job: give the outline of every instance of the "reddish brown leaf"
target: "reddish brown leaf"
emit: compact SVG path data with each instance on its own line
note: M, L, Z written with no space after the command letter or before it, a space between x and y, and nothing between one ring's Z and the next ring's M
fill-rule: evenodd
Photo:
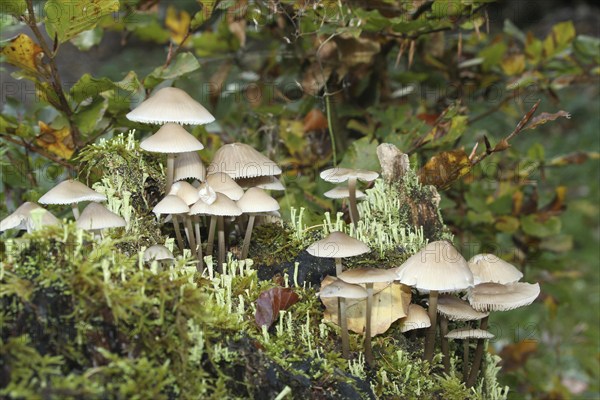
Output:
M315 108L308 112L303 121L303 130L304 132L324 130L328 128L327 120L323 113L318 109Z
M279 316L279 311L287 309L294 304L299 301L299 297L291 288L274 287L260 294L256 304L256 311L255 318L256 324L260 327L265 325L269 328Z

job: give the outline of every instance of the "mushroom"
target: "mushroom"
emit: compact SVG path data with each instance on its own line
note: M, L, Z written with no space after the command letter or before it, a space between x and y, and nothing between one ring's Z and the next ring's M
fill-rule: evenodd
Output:
M218 259L220 272L222 271L225 258L225 241L223 216L239 216L242 212L233 200L221 193L216 193L216 199L212 204L208 204L199 199L191 208L189 213L192 215L203 214L217 217L218 229L218 238L219 252Z
M473 276L464 257L447 241L436 241L428 244L421 250L406 260L397 270L398 280L405 285L411 286L422 292L429 292L429 306L428 310L431 323L425 341L424 360L432 361L435 343L437 316L437 301L439 292L454 292L467 289L473 285Z
M184 181L178 181L172 184L169 194L171 195L175 195L182 199L188 206L192 205L199 200L200 197L196 188L189 183ZM194 229L192 227L192 217L188 215L184 215L184 228L188 242L190 245L190 249L194 254L197 244ZM198 231L199 227L197 227Z
M402 319L400 329L402 333L419 329L427 328L431 326L430 318L426 310L422 306L413 303L409 305L408 312L406 317Z
M371 322L372 310L373 288L373 283L386 282L390 282L396 280L396 275L395 271L388 269L362 268L343 271L338 277L340 279L348 283L355 284L365 284L367 292L367 301L365 341L365 359L370 366L374 366L374 360L372 352L371 337Z
M308 253L315 257L326 258L335 258L336 268L336 276L338 276L342 273L343 269L341 258L351 257L360 255L369 252L370 248L362 242L342 232L336 231L330 233L327 237L313 243L306 249Z
M511 264L492 254L479 254L474 256L468 261L468 265L473 274L475 286L476 285L483 282L492 282L504 284L512 283L518 281L523 277L523 273Z
M490 313L479 312L472 308L469 303L455 296L448 294L443 294L438 297L437 311L440 315L440 331L442 352L444 357L443 361L446 372L449 373L450 367L448 341L446 337L445 337L448 332L448 320L457 321L467 321L480 320L487 317Z
M195 151L189 152L179 153L175 158L174 164L173 181L178 181L192 178L202 182L205 180L206 174L206 170L201 160L199 154Z
M479 329L468 327L453 330L446 334L445 337L447 339L456 339L463 340L463 381L467 381L467 376L469 356L469 339L474 338L480 340L490 339L494 337L494 335L487 331L482 329Z
M184 91L180 89L172 87L165 87L158 90L150 97L144 101L132 111L125 116L132 121L150 124L159 124L172 123L196 125L203 125L214 121L216 119L201 104L196 101Z
M144 262L150 262L156 260L161 266L168 261L174 260L174 256L171 252L165 245L156 244L149 247L145 250L143 254L143 258Z
M182 126L175 123L167 123L151 136L143 140L140 144L140 148L150 152L163 153L167 154L166 186L165 192L168 193L173 182L174 172L175 154L179 153L183 153L200 150L204 148L203 144L199 142L196 138L185 130Z
M344 199L350 197L350 192L348 186L337 186L332 189L324 193L324 196L331 199ZM355 193L356 200L363 199L366 197L365 193L357 189Z
M261 177L247 178L242 178L236 179L236 182L245 190L252 187L256 187L265 190L280 191L286 190L282 183L280 179L274 176L259 176Z
M254 187L247 190L241 198L237 201L237 205L243 213L248 214L248 224L246 230L241 254L241 258L243 259L247 258L254 223L256 215L260 213L264 213L276 211L280 208L279 203L262 189Z
M201 189L205 186L209 186L211 188L216 192L221 193L225 195L232 200L237 201L244 195L244 191L240 185L232 178L228 174L220 172L215 172L207 175L206 179L206 183L201 185L199 189Z
M330 284L322 288L318 295L322 298L338 298L338 324L341 330L342 344L342 354L344 358L349 359L349 341L348 326L346 314L346 308L345 299L365 299L368 295L367 290L361 286L348 283L340 279L336 279Z
M540 295L540 287L538 283L533 284L518 282L506 284L494 283L489 282L487 283L481 283L475 286L469 291L468 296L469 302L474 309L481 312L498 311L506 311L525 306L530 304ZM483 354L483 342L479 341L476 349L470 374L466 383L468 388L475 384L480 367ZM484 330L487 329L488 317L486 316L480 321L480 329Z
M97 203L91 203L86 206L77 220L76 223L77 228L91 231L95 233L100 233L103 229L121 227L126 227L126 221L120 216Z
M357 169L353 169L336 167L337 168L328 169L321 172L320 177L327 182L336 183L341 183L348 181L350 212L351 221L355 224L357 224L360 218L358 211L356 200L356 186L357 180L365 182L370 182L376 179L379 175L377 172Z
M39 203L44 204L71 204L73 215L76 220L79 218L79 211L77 203L84 201L100 202L107 200L106 196L100 193L99 193L80 182L73 180L67 180L60 183L50 190L39 199Z
M51 213L33 202L25 202L9 215L0 222L0 232L10 229L14 229L25 230L29 233L43 226L60 224L60 221Z
M209 172L223 172L235 179L242 178L250 178L264 176L272 176L281 174L282 172L275 162L272 161L249 145L241 143L232 143L223 146L216 151L209 167Z
M189 212L190 210L189 206L179 197L175 195L169 194L162 199L152 210L158 217L163 214L170 214L172 218L172 221L174 228L178 245L181 251L185 248L184 244L183 239L180 232L179 227L177 220L177 214L184 214Z

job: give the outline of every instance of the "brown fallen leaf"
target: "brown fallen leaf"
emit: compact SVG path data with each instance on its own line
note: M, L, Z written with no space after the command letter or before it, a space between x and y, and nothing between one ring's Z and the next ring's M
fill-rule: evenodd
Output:
M501 350L499 354L502 359L502 365L505 372L513 371L525 365L525 364L530 356L537 352L537 342L532 340L524 340L517 343L507 345Z
M406 316L411 297L410 287L396 283L375 283L374 288L372 318L372 336L381 334L387 331L393 322ZM348 329L353 332L362 334L365 330L366 314L366 299L360 300L354 300L346 299ZM337 325L338 315L338 303L336 298L322 299L322 301L326 308L324 319ZM332 283L336 278L328 276L322 281L321 290L326 286Z
M461 177L469 173L471 169L471 163L467 154L461 149L442 152L434 156L423 166L419 172L419 178L422 184L427 185L432 185L438 188L445 188Z
M25 34L19 34L4 46L0 52L6 59L8 63L31 72L38 74L42 71L42 59L44 54L41 47Z
M256 324L261 328L264 324L269 328L279 316L279 311L287 309L294 304L299 301L299 297L291 288L274 287L260 294L256 302L256 309L255 318Z
M66 127L56 130L46 124L42 121L38 121L38 125L40 129L40 134L36 138L36 143L37 145L62 158L67 160L71 158L75 149L71 132L70 127Z
M327 120L324 114L319 109L313 108L308 112L303 121L303 132L315 131L327 129L328 125Z

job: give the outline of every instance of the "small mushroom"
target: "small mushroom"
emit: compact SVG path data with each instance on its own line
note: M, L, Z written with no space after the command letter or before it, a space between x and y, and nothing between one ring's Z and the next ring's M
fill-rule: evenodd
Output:
M235 180L244 190L248 189L252 187L256 187L261 189L275 191L281 191L286 190L280 179L274 176L259 176L261 177L247 178L240 178Z
M166 246L158 244L149 247L145 250L143 254L143 258L144 262L148 262L157 261L161 266L165 263L174 260L174 256L171 252Z
M43 226L60 224L60 221L51 213L33 202L25 202L9 215L0 222L0 232L10 229L26 230L29 233Z
M174 164L174 173L173 181L180 181L186 179L195 179L202 182L205 180L206 174L206 170L201 160L199 154L195 151L190 152L180 153L175 157Z
M345 299L363 299L368 296L368 292L361 286L348 283L340 279L337 279L330 284L322 288L319 293L319 297L324 298L338 298L338 324L341 330L342 344L342 354L344 358L349 359L349 340L348 327L346 313L346 306Z
M251 178L255 177L280 175L282 172L277 164L259 152L251 146L241 143L232 143L223 146L216 151L209 167L209 173L220 172L226 173L234 179L243 178Z
M103 229L121 227L126 227L126 221L120 216L113 212L112 212L105 207L97 203L89 203L84 209L76 222L76 226L80 229L88 230L99 234Z
M221 193L225 195L232 200L237 201L244 195L244 191L240 185L232 178L228 174L220 172L215 172L207 175L206 179L206 183L202 184L199 189L201 189L205 186L209 186L211 188L216 192Z
M473 274L475 285L485 282L489 282L505 284L517 282L523 277L523 273L511 264L492 254L479 254L468 260L468 265Z
M67 180L60 183L50 190L39 199L39 203L44 204L71 204L73 215L76 220L79 218L79 211L77 203L85 201L99 202L107 200L106 196L100 193L99 193L80 182L73 180Z
M177 181L172 184L169 194L171 195L175 195L182 199L189 207L199 200L200 197L197 189L189 183L184 181ZM195 232L192 226L192 216L187 215L183 215L184 223L184 228L188 242L190 245L190 249L194 254L197 250L197 239L195 235ZM197 229L199 232L199 225Z
M406 260L397 271L399 281L404 284L413 287L422 292L429 292L429 305L428 310L431 324L425 340L424 360L432 361L435 343L437 316L437 301L439 292L454 292L464 290L473 285L473 276L464 257L447 241L435 241L427 245L421 250Z
M351 221L355 224L357 224L360 218L357 207L356 188L357 179L364 182L370 182L376 179L379 175L377 172L357 169L353 169L336 167L337 168L328 169L321 172L320 177L327 182L336 183L341 183L348 181L350 212Z
M428 314L426 310L421 306L417 304L410 304L408 310L407 316L402 319L400 327L401 332L404 333L410 331L427 328L431 326L431 322Z
M394 270L388 269L362 268L343 271L338 277L345 282L353 284L365 284L367 292L367 310L366 315L365 348L365 359L370 366L374 366L374 361L371 342L371 321L372 313L373 291L373 284L381 282L393 282L396 278L396 274Z
M463 340L463 381L467 381L469 358L469 339L473 338L481 340L490 339L494 337L494 335L487 331L482 329L479 329L468 327L453 330L446 334L445 337L447 339L456 339Z
M332 232L325 238L313 243L306 249L308 253L315 257L328 258L335 258L336 268L336 276L339 276L343 272L343 268L341 258L357 256L365 253L370 252L370 248L362 242L342 232L336 231L337 232Z
M242 212L248 215L248 221L241 254L241 258L244 259L248 256L249 247L254 223L256 215L260 213L265 213L277 211L280 207L277 201L266 193L263 189L255 188L249 188L237 202L237 206L242 210Z
M185 248L184 244L179 227L177 216L179 214L187 214L190 210L189 206L179 197L175 195L169 194L162 199L152 210L158 217L163 214L170 214L172 218L172 221L174 228L178 245L181 251Z

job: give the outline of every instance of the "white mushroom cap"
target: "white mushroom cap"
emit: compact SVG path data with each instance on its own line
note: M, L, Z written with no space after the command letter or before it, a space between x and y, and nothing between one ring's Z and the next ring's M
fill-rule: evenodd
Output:
M333 282L326 286L321 288L321 291L317 294L322 298L333 298L338 297L350 299L362 299L367 298L368 294L366 289L359 285L351 284L344 281L340 279L333 280Z
M203 125L214 121L215 119L209 111L185 92L181 89L170 87L164 87L155 92L155 93L126 115L129 120L144 123L156 124L173 123L197 125Z
M221 216L238 216L242 214L242 212L233 200L232 200L223 194L217 193L217 198L212 204L208 204L200 200L193 205L190 211L190 215L195 215L199 214Z
M507 311L531 304L540 295L540 287L538 283L533 284L520 282L505 285L496 283L482 283L477 285L469 291L468 298L471 305L475 310L482 311Z
M76 225L79 229L90 230L99 230L108 228L125 227L127 222L120 216L112 212L105 207L97 203L91 203L86 206L77 220Z
M172 260L175 258L171 252L166 246L158 244L149 247L144 251L143 258L145 262L153 260L161 261L162 260Z
M511 264L492 254L479 254L472 257L468 262L469 267L473 274L475 284L490 282L505 284L519 281L523 277L523 273Z
M166 123L154 134L144 140L140 143L140 148L147 151L161 153L183 153L195 151L203 149L205 147L195 137L188 132L180 125L173 123Z
M57 225L61 222L53 214L33 202L26 202L19 206L16 210L1 221L0 222L0 232L10 229L26 230L30 232L42 226L53 225ZM31 214L40 213L39 220L38 220Z
M488 339L495 338L493 334L485 330L478 329L474 328L466 327L464 328L454 329L444 336L449 339Z
M73 180L67 180L60 183L50 190L39 199L39 203L44 204L70 204L85 201L91 201L95 202L106 201L107 199L105 195L99 193L80 182Z
M474 310L469 303L455 296L448 294L443 294L438 297L437 308L438 313L453 321L462 321L479 320L489 315L489 313L481 312Z
M320 177L324 180L328 182L335 183L340 183L344 182L353 177L361 181L366 182L370 182L376 179L379 175L377 172L365 170L344 168L338 167L325 170L320 173Z
M452 292L467 289L473 285L473 276L468 266L466 261L462 256L449 242L443 241L436 241L430 243L421 250L406 260L397 271L399 281L405 285L412 286L423 292L434 290L441 292Z
M254 187L247 190L241 198L237 202L238 207L245 213L265 213L279 210L280 208L279 203L262 189Z
M325 197L333 199L341 199L350 197L348 186L338 186L324 193ZM365 193L357 189L356 192L356 199L362 199L366 197Z
M193 178L201 181L205 181L206 170L197 152L193 151L191 152L179 153L176 157L174 163L174 181L179 181L184 179Z
M175 195L182 199L188 206L193 204L199 200L200 196L197 189L189 183L185 181L179 181L172 184L171 188L168 194L171 195Z
M235 179L242 178L248 178L261 176L278 175L283 173L277 164L247 144L237 143L232 143L223 146L216 151L212 162L209 167L209 171L220 172L226 173Z
M396 277L394 270L389 269L367 268L359 268L355 269L347 270L339 274L338 278L348 283L356 284L390 282L394 281Z
M244 191L233 178L231 178L228 174L220 172L215 172L207 175L205 184L209 186L216 192L221 193L225 195L231 199L235 201L239 200L244 194Z
M253 187L260 188L266 190L282 191L286 189L285 188L282 183L281 180L274 176L259 176L261 177L248 178L244 178L236 179L236 181L243 189L247 189Z
M369 252L370 248L362 242L342 232L336 232L331 232L327 237L313 243L306 249L308 253L316 257L333 258L341 258L357 256Z
M408 312L406 317L402 319L400 329L402 333L413 330L427 328L431 326L431 322L428 313L422 306L415 304L410 304L408 308Z
M189 213L190 209L183 199L175 195L169 194L162 199L152 210L157 216L163 214L176 214Z
M202 184L198 189L199 199L200 200L208 205L212 204L215 200L216 202L217 195L216 191L206 184Z

